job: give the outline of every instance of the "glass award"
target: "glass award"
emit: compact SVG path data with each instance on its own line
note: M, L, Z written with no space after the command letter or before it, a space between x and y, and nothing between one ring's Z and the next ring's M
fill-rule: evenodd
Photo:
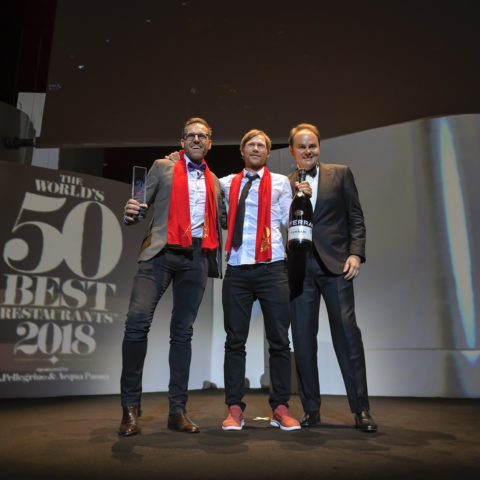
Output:
M145 167L135 166L133 167L132 184L132 198L136 200L142 204L146 203L146 184L147 170Z
M132 198L136 200L141 204L146 204L146 186L147 170L145 167L135 166L133 167L132 184ZM147 207L141 205L139 214L133 216L136 220L145 218L147 211Z

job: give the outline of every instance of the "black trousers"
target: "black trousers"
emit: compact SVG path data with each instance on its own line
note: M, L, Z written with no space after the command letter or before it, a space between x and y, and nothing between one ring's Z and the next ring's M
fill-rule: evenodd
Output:
M246 356L245 347L249 331L250 320L253 303L258 298L263 313L266 336L269 346L269 361L272 389L269 400L272 410L279 405L287 405L290 397L291 365L288 334L289 324L289 293L285 262L280 261L271 263L237 266L227 266L226 274L223 283L222 296L224 315L224 323L226 334L224 370L226 405L238 405L244 410L245 404L242 400L245 393L245 370Z
M156 306L172 280L173 282L173 308L170 323L170 340L169 363L170 370L169 393L170 413L186 410L188 384L191 359L191 341L193 333L193 326L205 289L208 271L207 258L202 252L200 242L194 239L193 251L164 249L152 259L140 262L134 281L125 328L122 351L121 400L123 406L140 406L142 390L142 378L144 362L147 350L147 338Z
M320 298L323 297L327 310L333 344L343 378L351 411L355 413L369 409L364 350L360 329L356 324L353 282L344 280L343 275L331 275L321 263L316 254L309 252L306 257L305 274L302 292L291 300L291 315L292 333L300 397L305 411L318 411L321 403L318 371L317 348L317 338L319 323Z

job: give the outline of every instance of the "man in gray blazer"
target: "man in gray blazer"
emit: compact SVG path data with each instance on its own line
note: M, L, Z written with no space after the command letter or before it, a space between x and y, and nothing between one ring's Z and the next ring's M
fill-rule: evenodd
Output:
M317 362L317 340L320 298L325 300L334 347L342 374L351 410L355 415L356 427L365 432L376 432L377 426L369 412L369 407L364 350L361 334L356 322L354 303L353 281L359 274L360 266L365 260L365 243L366 233L363 214L353 176L349 168L343 165L323 164L319 162L320 136L317 128L310 124L299 124L290 131L289 148L299 167L307 169L307 180L312 187L313 225L313 248L303 259L300 253L289 252L289 272L291 289L292 337L294 346L300 396L305 413L300 422L303 427L311 427L320 423L320 393ZM288 175L294 190L297 178L297 170ZM302 265L300 276L298 266Z
M124 221L126 225L137 223L145 209L154 206L153 217L140 250L138 270L134 280L122 347L121 401L123 414L118 434L125 436L140 433L138 418L141 414L142 375L147 348L147 338L156 305L169 285L173 280L173 307L170 325L170 341L169 364L170 368L168 429L196 434L200 429L186 416L186 408L189 372L191 359L191 343L194 322L202 299L208 276L221 277L221 236L220 217L222 201L220 185L216 176L210 172L204 158L211 146L211 129L207 122L200 118L191 118L185 123L181 143L183 148L180 161L174 164L168 159L156 160L148 173L146 188L146 204L141 205L134 198L127 201L124 211Z

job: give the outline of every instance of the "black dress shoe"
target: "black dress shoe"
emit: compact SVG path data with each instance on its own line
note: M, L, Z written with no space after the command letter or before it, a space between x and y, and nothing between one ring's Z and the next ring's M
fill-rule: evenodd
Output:
M318 426L321 422L320 415L319 411L314 411L312 412L304 412L304 414L300 420L300 423L301 427L311 427Z
M377 425L373 419L370 415L368 411L363 411L355 414L355 418L356 428L364 432L370 432L372 433L377 431Z
M121 422L118 433L122 436L128 436L136 434L140 432L140 428L138 422L138 418L140 415L140 409L136 406L131 406L127 407L122 407L123 411L123 414Z
M169 414L168 421L168 428L171 430L188 433L197 433L200 431L198 426L194 423L182 412L178 412Z

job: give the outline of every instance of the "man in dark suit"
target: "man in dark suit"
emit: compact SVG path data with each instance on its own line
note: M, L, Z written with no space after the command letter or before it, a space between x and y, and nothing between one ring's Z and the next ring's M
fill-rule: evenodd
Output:
M307 180L312 187L313 225L313 248L305 257L289 251L289 267L291 278L291 308L292 334L298 378L299 391L305 414L300 421L302 427L311 427L320 423L320 393L317 362L317 344L320 298L325 300L334 347L342 374L351 410L354 414L356 427L365 432L377 432L377 426L370 414L363 341L355 318L353 281L359 274L360 266L365 260L365 228L363 214L351 169L342 165L323 164L319 162L320 136L317 128L310 124L299 124L289 132L289 149L299 168L307 169ZM292 190L296 186L297 170L289 174ZM300 278L298 278L298 264L302 265Z
M174 163L167 159L156 160L148 173L146 188L146 204L142 205L134 199L128 200L124 212L124 222L128 225L135 223L142 217L142 210L154 206L153 218L141 247L138 270L134 280L122 347L121 401L123 412L119 433L122 437L139 433L138 417L141 413L142 376L147 347L147 338L156 305L173 279L173 307L170 325L170 341L169 364L170 368L168 429L196 434L200 429L186 415L187 390L191 357L191 342L194 322L202 299L208 276L221 277L221 239L220 216L222 202L220 185L217 177L210 172L204 158L211 146L211 129L207 122L200 118L191 118L185 123L181 143L184 150L180 151L180 160Z

